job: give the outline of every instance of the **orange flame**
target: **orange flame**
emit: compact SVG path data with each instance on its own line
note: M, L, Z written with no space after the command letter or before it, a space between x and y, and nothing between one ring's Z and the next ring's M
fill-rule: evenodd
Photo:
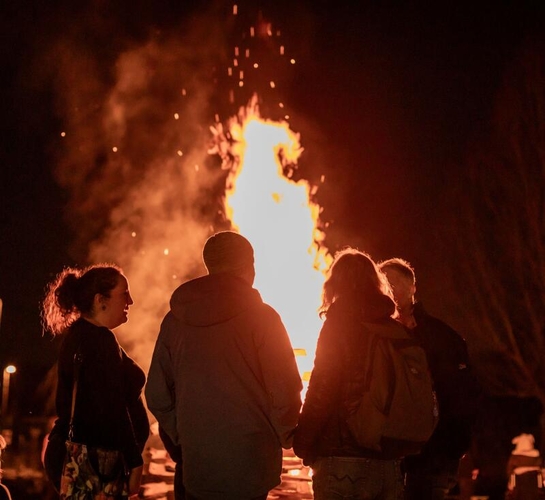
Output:
M331 257L321 245L324 235L318 228L320 207L310 199L315 190L304 180L295 181L283 173L285 169L292 173L303 150L300 145L299 136L290 129L287 123L261 119L255 96L246 108L242 108L238 116L230 121L229 131L233 141L230 152L234 160L228 180L225 204L226 213L233 226L251 241L255 249L256 272L255 286L260 292L264 300L279 312L290 336L303 377L307 378L312 366L316 341L321 325L317 310L320 304L324 273L331 261Z

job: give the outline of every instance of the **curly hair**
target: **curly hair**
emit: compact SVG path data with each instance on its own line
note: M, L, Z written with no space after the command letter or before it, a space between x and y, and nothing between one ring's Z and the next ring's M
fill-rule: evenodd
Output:
M384 274L380 271L375 263L368 254L353 248L348 247L336 253L323 286L322 297L322 303L319 310L320 316L326 316L329 308L339 297L356 298L367 300L383 295L393 298L392 290Z
M93 311L94 298L97 293L109 298L111 290L117 285L122 272L120 268L113 264L96 264L83 269L71 268L66 268L47 286L41 312L43 331L49 331L54 335L62 333L76 320L83 314L89 314Z

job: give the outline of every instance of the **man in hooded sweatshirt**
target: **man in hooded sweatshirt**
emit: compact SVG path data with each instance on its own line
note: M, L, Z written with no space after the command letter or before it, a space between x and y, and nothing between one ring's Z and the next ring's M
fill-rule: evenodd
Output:
M248 240L235 232L225 231L212 235L203 246L203 260L209 274L182 284L173 294L170 301L170 310L163 320L153 355L145 393L148 407L173 442L181 446L183 462L183 480L188 500L265 500L269 491L279 484L282 464L282 448L290 448L301 405L300 395L302 387L289 337L277 312L262 301L259 292L252 287L255 275L253 248Z

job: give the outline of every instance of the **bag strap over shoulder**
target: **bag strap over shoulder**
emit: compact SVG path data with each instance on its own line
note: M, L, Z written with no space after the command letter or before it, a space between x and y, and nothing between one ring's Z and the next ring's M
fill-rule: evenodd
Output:
M77 391L78 382L80 371L81 366L83 359L80 348L79 346L73 358L74 366L74 378L72 394L71 411L69 426L68 438L71 442L73 438L74 419L75 407Z

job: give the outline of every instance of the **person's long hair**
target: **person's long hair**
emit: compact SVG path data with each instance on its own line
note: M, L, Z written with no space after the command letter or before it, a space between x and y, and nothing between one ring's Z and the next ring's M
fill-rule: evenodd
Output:
M95 294L99 294L109 298L111 292L117 285L122 272L120 268L113 264L95 264L84 269L70 268L65 268L47 287L41 313L43 330L48 331L55 335L62 333L83 314L90 314L93 310Z
M393 300L392 290L385 275L380 271L375 263L368 254L353 248L345 248L337 253L327 275L322 292L322 301L319 311L321 317L326 316L328 310L334 302L341 298L351 302L363 304L376 301L381 296L386 296Z

